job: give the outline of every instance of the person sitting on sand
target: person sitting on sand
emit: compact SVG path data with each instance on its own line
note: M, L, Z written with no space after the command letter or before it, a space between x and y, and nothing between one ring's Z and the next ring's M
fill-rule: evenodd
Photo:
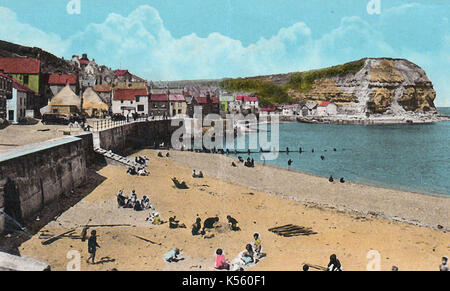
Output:
M173 177L175 178L172 178L173 183L175 184L176 188L181 189L188 189L190 188L186 185L185 181L184 181L180 183L177 178Z
M449 271L448 261L448 257L444 256L443 258L442 256L442 264L440 266L440 271Z
M179 257L181 256L181 250L180 250L177 248L171 250L163 256L165 261L170 263L173 262L177 262L183 258Z
M232 167L237 167L237 166L233 161L232 163Z
M254 237L253 248L254 252L256 253L257 257L260 257L262 254L262 241L260 237L259 233L255 233L253 237Z
M399 268L396 266L392 266L391 271L399 271Z
M204 176L201 170L198 175L198 178L204 178Z
M130 166L127 171L127 174L133 175L137 175L138 174L135 167L134 166Z
M204 222L203 228L202 230L202 234L205 234L205 229L212 229L216 226L213 225L220 220L219 219L218 217L209 217L211 218L207 218Z
M155 225L161 225L163 223L160 215L159 212L155 211L153 217L153 219L152 224Z
M141 202L142 203L141 201L137 200L136 199L136 203L134 205L133 209L136 211L141 211L143 210L142 206Z
M228 214L227 219L229 224L232 231L238 231L241 229L237 226L238 222L235 218L234 218L229 215Z
M139 176L148 176L148 171L144 168L139 168L138 171Z
M143 210L152 208L152 206L149 199L146 195L144 195L141 201L141 206Z
M216 263L215 268L219 270L228 270L230 269L230 265L226 260L224 255L222 249L217 249L216 252Z
M169 228L173 229L180 228L185 228L187 227L183 224L179 224L179 222L180 221L176 220L176 216L174 216L169 218Z
M192 176L194 178L198 177L197 176L196 171L194 168Z
M329 177L329 182L334 182L334 180L332 176Z
M335 254L332 254L330 257L330 262L329 262L327 270L330 271L342 271L342 267L340 262Z
M163 157L162 153L160 152L158 152L157 156L159 157Z
M345 183L345 181L343 177L341 178L340 179L340 183Z
M170 155L169 153L166 153L166 156L167 158L171 156Z
M124 207L127 203L127 199L123 194L123 190L119 190L118 195L117 193L117 198L118 206L120 207Z
M240 163L243 163L244 161L242 157L240 156L238 156L238 159Z
M197 217L196 220L196 221L192 226L192 234L193 236L200 235L201 225L201 218Z
M249 264L254 262L254 252L251 244L247 244L246 246L246 250L241 254L241 259L244 263L244 265L249 265Z
M302 271L309 271L309 265L305 264L304 264L302 269L304 270Z

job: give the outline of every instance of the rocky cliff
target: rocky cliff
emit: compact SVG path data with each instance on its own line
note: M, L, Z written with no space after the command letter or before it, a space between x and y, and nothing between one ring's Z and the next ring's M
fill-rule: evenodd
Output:
M262 84L269 84L283 90L291 102L322 101L332 101L339 105L342 113L355 114L375 113L384 114L401 114L407 112L431 112L436 111L434 103L436 93L431 82L424 71L420 67L409 61L404 59L376 58L368 58L357 61L329 68L298 73L283 74L226 80L222 84L225 88L234 90L241 89L245 91L255 91L265 95ZM270 95L266 101L270 101Z

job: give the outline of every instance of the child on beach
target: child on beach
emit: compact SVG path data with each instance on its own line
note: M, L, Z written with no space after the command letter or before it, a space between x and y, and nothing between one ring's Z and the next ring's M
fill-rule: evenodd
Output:
M222 249L217 249L216 254L216 264L215 268L219 270L229 270L230 268L230 264L226 262L225 257L223 253Z
M199 217L197 217L196 221L192 226L192 234L193 236L200 235L201 225L201 218Z
M181 251L177 248L171 250L163 256L165 261L170 263L173 262L177 262L183 258L180 258L181 254Z
M99 249L100 247L97 242L96 231L94 230L92 230L91 235L88 241L88 252L90 255L87 260L87 263L89 263L89 260L92 259L92 264L95 264L95 259L97 246Z
M340 262L335 254L332 254L330 257L330 261L328 265L328 271L342 271L342 267Z
M247 244L246 246L246 250L242 253L241 258L241 259L244 263L244 265L249 265L249 264L254 262L254 258L255 252L254 254L253 248L251 244Z
M257 256L259 257L261 255L262 249L262 242L259 233L255 233L254 236L253 249Z

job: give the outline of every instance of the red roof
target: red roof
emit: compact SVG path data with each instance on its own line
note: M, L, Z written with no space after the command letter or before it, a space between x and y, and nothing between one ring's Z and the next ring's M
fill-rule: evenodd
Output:
M198 97L196 98L198 103L201 104L208 104L210 103L215 104L219 103L219 98L217 97Z
M40 74L40 60L33 58L0 58L0 70L2 70L8 74Z
M77 81L77 75L71 74L51 74L49 75L48 84L51 85L66 85L67 83L70 85L76 85Z
M166 94L152 94L151 97L151 101L168 101L169 99L168 95Z
M276 111L276 107L262 107L264 108L260 108L259 111L268 111L266 112Z
M13 80L13 88L17 89L19 91L24 92L31 93L35 94L35 92L27 87L18 82L19 81Z
M116 70L114 73L116 77L124 76L124 75L128 73L128 70Z
M320 103L319 107L326 107L332 102L323 102L321 103Z
M146 89L115 89L114 92L114 100L118 100L123 101L127 100L128 101L134 101L136 100L136 96L147 96L148 94Z
M169 96L169 100L172 101L185 101L185 97L183 95L179 94L170 94Z
M94 87L94 91L99 92L111 92L111 86L109 85L98 85Z
M258 101L258 97L256 96L237 96L236 99L236 101L242 101L247 102L254 101Z

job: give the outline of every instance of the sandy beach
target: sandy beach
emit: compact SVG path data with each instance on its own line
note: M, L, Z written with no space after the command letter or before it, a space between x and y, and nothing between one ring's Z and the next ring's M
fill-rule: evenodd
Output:
M266 257L249 270L300 270L304 263L326 266L330 255L335 253L342 263L344 270L365 270L368 263L367 253L372 249L380 253L381 270L390 270L394 264L401 270L437 270L442 256L450 254L450 236L447 230L450 226L450 199L352 183L329 183L325 178L258 164L252 170L239 163L237 168L231 167L231 158L217 155L170 151L170 158L158 158L155 151L144 150L134 154L150 156L149 167L150 175L146 177L128 176L124 166L109 165L97 171L104 179L97 187L78 203L41 229L34 237L19 246L20 254L48 262L54 270L66 270L68 262L67 251L74 250L81 252L81 270L201 270L213 270L215 259L214 255L217 248L222 248L228 261L232 259L253 239L253 233L260 232ZM167 223L155 227L144 220L151 211L138 212L117 207L116 194L120 188L128 195L134 188L139 196L149 195L152 203L160 213L164 221L175 215L180 222L186 224L187 229L170 229ZM97 231L100 248L97 254L98 264L87 264L87 243L79 239L82 230L79 226L88 223L92 225L124 224L129 226L91 228ZM198 215L202 220L216 215L220 218L219 227L213 231L214 237L207 239L200 236L192 236L190 228ZM290 224L311 228L316 234L305 236L284 237L271 233L268 228ZM39 235L44 232L56 235L76 227L73 237L64 237L48 245L42 245ZM177 263L165 263L162 256L174 247L181 248L186 259ZM238 220L241 231L232 231L227 227L226 215L230 215ZM189 189L181 190L174 187L171 177L187 182ZM192 169L201 170L206 176L202 179L192 179ZM425 227L383 217L395 217L431 227ZM444 229L436 229L437 225L442 225Z

